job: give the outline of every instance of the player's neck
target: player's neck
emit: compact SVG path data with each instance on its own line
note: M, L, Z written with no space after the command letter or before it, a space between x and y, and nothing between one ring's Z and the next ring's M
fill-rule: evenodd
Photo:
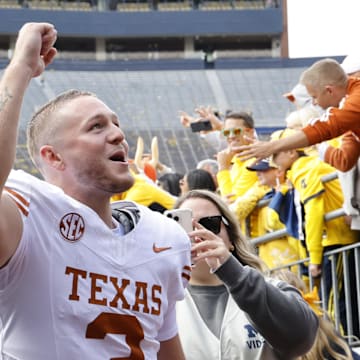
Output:
M67 194L84 205L92 209L103 221L109 228L114 228L110 203L110 198L102 196L101 197L92 195L88 196L85 194L78 193L72 194L67 193Z

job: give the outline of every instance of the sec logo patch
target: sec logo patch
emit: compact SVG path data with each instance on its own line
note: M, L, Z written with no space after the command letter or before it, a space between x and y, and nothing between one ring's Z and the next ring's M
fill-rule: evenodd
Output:
M71 242L75 242L79 240L82 236L84 233L85 228L85 224L84 220L81 215L80 215L76 213L69 213L65 215L64 215L61 220L59 225L59 229L61 234L64 239Z

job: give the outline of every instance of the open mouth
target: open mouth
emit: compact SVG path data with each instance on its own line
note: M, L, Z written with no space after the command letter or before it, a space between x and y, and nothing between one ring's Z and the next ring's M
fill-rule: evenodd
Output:
M111 161L120 162L126 162L125 156L124 154L119 152L120 153L117 153L113 155L109 158Z

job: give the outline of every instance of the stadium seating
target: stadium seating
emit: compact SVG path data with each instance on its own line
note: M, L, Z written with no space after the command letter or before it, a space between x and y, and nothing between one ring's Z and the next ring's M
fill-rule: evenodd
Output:
M21 8L21 6L17 0L0 0L0 8Z
M125 11L131 11L133 12L155 10L164 11L181 11L194 9L205 10L227 10L238 9L242 10L247 9L262 9L267 7L266 1L262 0L151 0L147 1L141 0L111 0L110 10ZM37 0L0 0L0 8L26 8L50 10L64 10L79 11L102 10L101 6L96 5L101 2L97 0Z
M151 137L158 136L161 161L182 173L194 168L197 162L205 158L212 158L217 150L188 129L184 129L179 122L179 111L183 110L191 114L197 105L211 105L223 112L228 109L249 111L253 114L258 129L264 129L284 126L284 119L288 111L293 110L292 105L281 96L295 85L303 68L281 68L277 69L249 69L217 70L213 72L218 78L217 89L212 83L212 79L205 70L159 71L63 71L55 70L47 71L42 78L33 80L26 94L21 116L21 122L16 167L36 173L27 155L25 143L25 134L26 124L32 113L47 100L68 89L75 88L94 92L113 109L118 113L121 127L125 130L130 147L130 156L134 156L137 137L142 135L145 145L145 152L150 151Z

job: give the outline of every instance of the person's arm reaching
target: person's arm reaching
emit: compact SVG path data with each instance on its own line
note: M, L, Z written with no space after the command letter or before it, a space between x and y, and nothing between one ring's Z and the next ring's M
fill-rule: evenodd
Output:
M201 119L207 119L211 122L212 128L213 130L217 130L219 131L221 130L223 126L223 122L216 116L210 107L200 107L194 110L196 111L194 112L198 113Z
M233 298L240 308L247 313L249 318L254 326L274 350L284 358L294 358L303 354L309 351L315 339L318 327L318 320L316 314L311 310L298 291L291 286L285 283L271 284L258 271L247 266L243 267L232 255L222 266L217 269L215 273L224 283L228 288Z
M352 132L348 132L341 138L341 147L337 148L330 146L326 143L321 143L319 147L319 154L321 159L337 169L343 172L349 171L357 162L360 155L360 141L358 137Z
M297 289L285 283L272 283L266 280L259 271L248 266L244 266L231 254L222 239L213 234L209 234L207 230L201 229L188 234L195 240L192 246L193 261L195 265L200 260L205 259L211 269L226 286L237 305L245 312L255 328L272 348L285 359L295 358L309 351L315 339L318 327L318 318L303 299ZM197 242L195 238L197 236L202 239L208 239ZM199 224L195 223L195 229L199 228Z
M256 160L260 160L268 157L273 154L283 151L306 147L310 144L307 137L303 131L298 131L298 132L290 136L277 140L266 142L256 142L252 144L248 145L241 146L233 149L237 154L237 156L245 160L252 158L256 158Z
M230 206L229 204L230 209L234 212L237 217L239 222L246 220L246 217L248 217L256 207L258 203L265 195L270 189L268 187L260 185L257 181L244 195L237 197L235 201Z
M41 74L45 68L53 59L56 54L56 50L53 46L56 40L56 31L53 25L45 23L28 23L23 26L19 33L13 57L10 63L4 72L0 84L0 183L1 189L0 212L0 267L7 262L14 252L20 239L22 231L22 224L20 215L13 201L4 192L5 183L13 166L16 151L17 133L21 106L26 89L31 79Z

